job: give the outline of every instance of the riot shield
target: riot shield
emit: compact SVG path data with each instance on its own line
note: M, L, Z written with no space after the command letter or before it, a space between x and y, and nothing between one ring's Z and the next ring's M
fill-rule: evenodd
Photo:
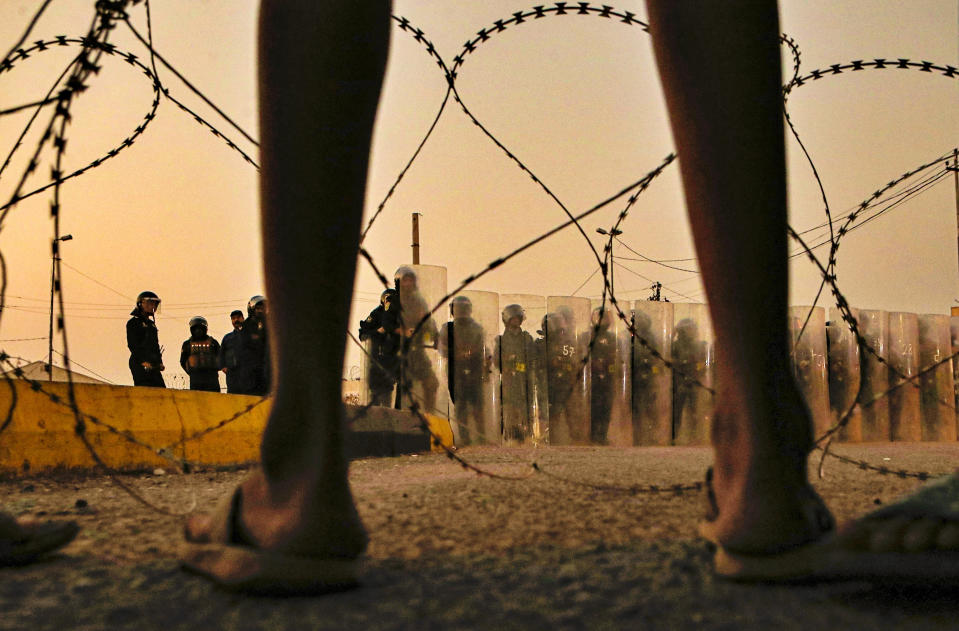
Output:
M590 372L587 357L587 348L591 331L590 323L591 311L589 298L549 296L547 300L546 326L541 346L540 362L546 369L546 388L549 422L549 443L555 445L584 444L589 441L590 383Z
M862 440L866 442L890 441L889 399L884 394L888 387L888 370L885 364L879 361L873 353L883 358L887 357L888 322L886 312L879 310L855 310L851 311L856 318L861 335L872 352L867 349L861 349L860 360L862 385L859 400L862 412Z
M416 401L421 410L449 418L449 395L444 381L437 376L444 374L445 364L437 350L438 327L437 317L444 321L449 308L443 305L433 311L446 294L446 268L428 265L402 266L397 272L397 280L404 333L401 367L401 377L405 392L401 404L404 409L408 409L411 400ZM406 270L413 271L411 276Z
M361 374L359 395L356 405L368 405L373 404L374 394L371 390L370 372L374 365L370 356L372 349L372 344L371 340L366 340L361 342L362 348L360 355L360 374ZM389 404L392 407L392 391Z
M814 435L819 438L831 425L828 395L828 383L826 350L825 311L822 307L792 306L789 310L791 356L794 375L811 413L813 421Z
M632 445L670 445L672 441L672 373L663 358L669 361L674 322L673 303L648 301L636 301L633 306L635 336L632 347Z
M541 407L537 399L539 386L537 360L534 339L546 312L545 299L541 296L517 294L500 295L499 305L502 330L494 345L493 364L495 373L499 378L497 398L499 422L506 444L521 444L531 440L535 445L545 439L546 419L540 419Z
M674 321L671 348L672 376L672 420L673 440L675 445L697 445L709 443L711 421L714 403L711 389L713 384L713 335L706 304L674 303Z
M631 314L626 303L625 322L607 299L605 305L597 298L591 301L592 310L590 334L593 338L589 364L590 376L590 441L594 444L624 446L631 445L631 334L629 330Z
M951 352L951 336L949 316L943 315L919 315L918 320L920 384L921 436L923 441L953 441L957 440L955 405L952 363L949 359ZM926 370L941 362L939 366L930 370Z
M919 385L916 376L918 372L918 319L915 313L889 312L888 317L889 335L888 340L889 386L890 438L894 441L920 441L922 434L921 427Z
M859 348L854 335L846 322L842 321L842 313L833 307L830 311L830 321L827 326L827 348L829 399L832 424L838 423L845 415L849 414L846 424L840 429L838 439L845 442L862 442L862 425L861 408L857 405L855 399L860 385L860 363Z
M495 414L496 405L493 372L493 352L498 312L498 295L491 292L468 290L454 296L450 303L449 320L441 328L438 339L439 354L445 362L444 375L452 403L453 418L458 430L461 445L474 444L500 444L500 433Z

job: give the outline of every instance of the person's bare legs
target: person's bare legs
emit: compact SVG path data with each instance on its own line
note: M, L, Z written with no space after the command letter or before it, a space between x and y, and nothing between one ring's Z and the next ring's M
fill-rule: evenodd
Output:
M690 0L647 0L654 48L667 101L695 243L715 329L718 354L718 390L712 432L715 460L713 485L717 512L709 530L727 550L750 554L775 553L818 538L832 527L832 518L807 481L806 459L813 443L811 418L791 374L787 333L787 282L785 146L782 109L778 14L775 0L728 0L724 2L697 2ZM901 502L844 526L840 539L851 547L876 551L959 550L959 525L954 504L959 475L942 485L923 489L912 503Z
M372 130L388 51L390 6L388 0L261 0L259 42L262 228L273 364L274 401L261 446L262 470L243 483L238 526L248 543L274 551L318 557L357 557L366 547L366 536L350 494L343 444L344 420L340 389L344 342L351 300ZM210 526L199 517L187 525L188 538L201 541Z
M711 438L715 449L714 486L719 512L715 525L720 539L727 547L743 552L773 552L819 537L829 517L806 481L806 458L812 446L811 419L791 375L787 334L787 290L786 193L778 17L775 1L692 2L685 0L648 0L651 35L669 110L692 229L716 335L718 389Z

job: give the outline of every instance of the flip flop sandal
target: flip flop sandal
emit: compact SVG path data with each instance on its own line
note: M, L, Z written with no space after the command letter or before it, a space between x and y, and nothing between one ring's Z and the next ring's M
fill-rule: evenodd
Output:
M60 548L74 539L80 530L76 522L55 522L51 521L34 524L20 524L13 517L0 513L0 567L22 566L30 563L45 554Z
M359 559L341 558L321 558L284 554L255 548L246 541L237 527L241 495L239 486L230 497L224 498L210 516L210 528L202 542L190 544L181 558L181 564L185 570L204 577L226 590L258 595L317 595L349 589L358 586L357 576L360 564Z
M859 581L922 584L959 580L959 542L951 543L956 550L877 551L860 534L862 530L871 531L867 526L883 521L900 520L902 528L918 519L931 520L936 525L953 522L959 526L959 475L953 475L927 485L912 495L855 520L838 531L824 529L820 537L784 551L762 555L741 553L727 549L717 539L712 524L715 519L700 524L700 534L715 547L714 566L717 575L733 580L748 582L794 582ZM819 509L814 517L822 527L832 522L827 513L823 514L821 504L815 502ZM707 486L712 505L710 514L718 515L711 489L711 472L707 472Z

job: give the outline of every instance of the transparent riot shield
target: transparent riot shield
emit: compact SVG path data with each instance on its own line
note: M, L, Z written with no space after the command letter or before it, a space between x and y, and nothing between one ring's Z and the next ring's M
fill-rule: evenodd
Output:
M540 362L546 369L546 395L548 406L549 428L549 442L554 445L585 444L589 441L590 419L590 374L587 352L590 333L591 306L589 298L549 296L547 300L546 326L541 347Z
M861 377L862 384L859 399L862 412L862 440L867 442L890 441L889 398L883 395L888 388L888 370L885 364L881 363L873 353L883 358L887 358L888 323L886 311L878 310L853 309L852 313L857 318L860 334L872 351L863 348L860 355Z
M892 441L921 441L921 426L919 385L917 379L908 379L918 374L918 319L915 313L889 312L888 317L889 334L888 341L889 389L890 436Z
M520 294L504 294L499 297L501 332L496 338L493 357L494 372L499 378L497 398L499 422L505 442L509 444L538 443L545 440L546 419L540 417L541 410L545 412L545 405L541 406L538 400L539 390L539 372L535 344L536 332L540 327L546 311L545 297Z
M672 377L672 420L673 442L678 445L689 445L708 444L713 408L713 396L709 389L713 384L713 335L706 304L673 303L674 319L671 347Z
M595 298L591 303L592 309L590 335L595 337L590 354L590 441L594 444L624 446L631 445L631 334L629 329L631 317L627 302L624 321L608 299L604 306L601 300Z
M498 310L498 295L491 292L468 290L454 296L450 303L449 320L440 329L437 347L445 365L444 376L452 403L453 417L460 439L459 445L476 444L500 444L499 426L495 414L496 405L493 373L493 352L497 328Z
M368 339L361 342L362 348L360 359L360 373L361 373L359 398L356 402L357 405L367 405L374 404L375 395L371 388L370 372L374 365L374 361L371 361L372 341ZM393 393L391 389L390 398L388 406L391 407L393 402Z
M849 414L849 418L839 433L838 439L845 442L860 442L862 438L862 423L861 408L857 405L855 399L860 385L860 363L859 348L854 335L846 322L842 321L842 313L833 307L830 311L830 320L827 326L827 348L829 400L832 424L838 423L845 415Z
M953 441L957 440L954 389L951 356L951 336L949 316L943 315L919 315L918 320L920 384L921 434L923 441ZM937 368L927 371L930 367L942 362Z
M828 394L828 383L826 349L825 311L822 307L792 306L789 310L791 356L794 375L813 418L814 435L819 438L831 425Z
M953 359L952 363L953 369L953 376L955 393L956 409L959 410L959 356L956 354L959 353L959 316L950 316L950 322L951 340Z
M438 379L446 367L437 350L438 329L437 318L443 321L448 310L447 305L437 305L446 295L446 268L426 265L412 265L399 268L395 276L400 295L401 315L404 331L403 351L401 363L401 382L408 391L402 398L402 409L408 409L412 398L426 412L449 418L449 396L444 380Z
M672 372L664 360L670 360L674 318L673 303L649 301L636 301L633 306L633 319L636 336L632 342L632 445L672 445Z

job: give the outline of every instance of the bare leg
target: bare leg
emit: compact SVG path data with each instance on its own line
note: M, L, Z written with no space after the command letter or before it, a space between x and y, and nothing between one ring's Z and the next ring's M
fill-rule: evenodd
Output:
M715 516L708 530L727 551L750 554L775 553L816 539L832 528L832 518L806 480L806 460L812 445L812 421L791 372L787 331L786 193L778 17L775 0L730 0L721 3L684 0L647 0L654 45L677 147L688 210L714 324L719 357L717 406L711 435L715 453ZM913 499L898 503L845 526L838 537L852 548L879 551L959 550L959 518L954 507L959 487L959 475L921 491ZM936 570L954 576L954 566Z
M247 542L267 549L310 556L355 557L366 548L366 536L355 509L347 480L347 464L343 449L344 419L339 387L364 196L372 129L388 51L390 6L387 0L356 2L345 0L262 0L259 39L259 66L262 157L261 188L262 222L275 388L273 407L262 442L262 472L243 483L238 526ZM197 518L188 525L188 537L202 540L207 524Z
M719 537L728 547L745 552L770 552L816 538L829 518L820 503L806 481L806 457L812 445L810 417L791 375L786 327L787 319L786 193L777 8L774 0L712 3L668 0L648 0L653 43L671 119L690 219L714 326L719 357L717 406L712 430Z

